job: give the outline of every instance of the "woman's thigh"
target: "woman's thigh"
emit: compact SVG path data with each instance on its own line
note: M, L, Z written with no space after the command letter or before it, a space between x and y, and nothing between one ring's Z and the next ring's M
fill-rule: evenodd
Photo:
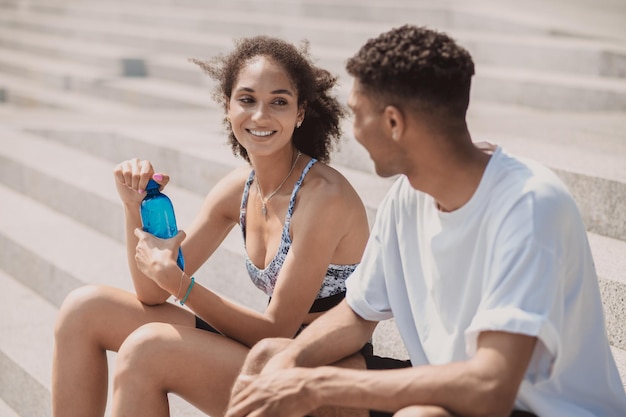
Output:
M73 340L79 339L89 343L95 343L102 349L117 351L126 338L135 330L145 324L153 322L158 322L195 327L195 318L192 313L171 303L165 303L153 306L148 306L140 302L133 293L113 287L94 285L89 285L72 291L65 299L58 315L55 331L57 342L62 343L64 339Z
M232 385L240 370L249 348L225 336L185 326L178 326L160 323L153 323L141 327L130 335L124 343L117 358L116 371L117 381L133 386L138 383L156 384L161 391L173 393L180 396L209 415L220 415L224 413L230 397Z

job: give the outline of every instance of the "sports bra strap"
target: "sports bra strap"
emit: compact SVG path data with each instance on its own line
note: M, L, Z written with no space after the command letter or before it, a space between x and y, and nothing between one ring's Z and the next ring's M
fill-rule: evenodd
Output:
M315 158L312 158L307 164L303 170L298 180L295 184L292 193L287 212L285 223L289 222L293 213L294 208L297 194L299 190L306 175L310 169L317 161Z

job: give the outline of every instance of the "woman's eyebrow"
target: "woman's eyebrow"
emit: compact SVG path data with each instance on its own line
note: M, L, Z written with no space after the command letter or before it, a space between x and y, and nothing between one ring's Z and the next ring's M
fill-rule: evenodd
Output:
M272 91L272 94L283 94L291 96L293 96L292 92L288 90L284 89L278 89L280 90L276 90Z
M271 94L281 94L288 95L293 97L293 93L289 90L285 89L279 89L271 92ZM249 87L241 87L236 90L238 91L243 91L253 93L255 92L255 90Z

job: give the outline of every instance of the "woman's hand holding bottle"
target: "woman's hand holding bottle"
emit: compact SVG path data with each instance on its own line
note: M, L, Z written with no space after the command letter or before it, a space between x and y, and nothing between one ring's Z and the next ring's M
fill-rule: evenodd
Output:
M186 235L184 231L180 231L174 237L167 239L160 239L151 234L140 229L135 229L135 235L138 239L135 258L138 269L163 289L171 293L175 292L177 286L179 281L181 272L177 260L180 246Z
M150 161L135 158L121 162L114 169L114 174L117 190L122 202L126 205L140 204L145 196L145 191L149 180L152 179L159 183L161 190L165 187L169 181L169 176L164 174L155 173L153 166Z

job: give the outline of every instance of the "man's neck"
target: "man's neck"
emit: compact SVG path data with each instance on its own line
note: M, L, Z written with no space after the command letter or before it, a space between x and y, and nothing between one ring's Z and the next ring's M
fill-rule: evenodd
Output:
M466 146L459 147L439 152L432 156L431 161L422 168L416 176L407 175L411 184L415 188L432 196L435 200L439 209L445 212L452 212L462 207L471 199L479 185L494 148L480 149L469 141Z

